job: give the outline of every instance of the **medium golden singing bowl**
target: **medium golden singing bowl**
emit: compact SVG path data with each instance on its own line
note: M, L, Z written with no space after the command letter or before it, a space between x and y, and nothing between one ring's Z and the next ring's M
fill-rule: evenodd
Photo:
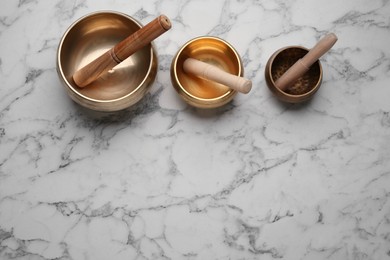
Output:
M156 53L152 44L146 46L132 55L121 63L108 72L103 74L95 81L84 88L79 88L73 81L72 76L76 71L95 59L119 42L142 27L140 23L130 16L117 12L105 11L103 12L97 12L84 16L72 24L64 34L59 44L57 56L57 71L60 79L71 98L80 105L93 110L104 112L109 112L118 111L129 107L139 101L148 91L157 73L157 58Z
M283 101L291 103L298 103L306 101L313 97L321 85L322 79L322 68L320 61L316 61L305 74L301 77L291 86L287 90L283 91L275 86L275 81L285 72L298 60L304 56L309 51L306 48L298 46L290 46L278 50L270 57L266 65L265 72L265 78L269 88L277 98Z
M190 57L196 59L206 62L232 74L239 76L243 76L243 66L239 55L235 49L230 44L223 40L215 37L203 36L191 40L185 44L178 52L174 58L171 65L171 80L174 87L180 96L190 105L201 108L215 108L224 105L233 99L237 92L221 84L204 79L184 72L183 69L183 64L186 59Z

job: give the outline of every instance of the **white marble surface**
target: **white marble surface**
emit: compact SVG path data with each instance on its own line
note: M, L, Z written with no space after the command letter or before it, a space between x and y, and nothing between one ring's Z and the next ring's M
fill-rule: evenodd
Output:
M390 259L390 2L386 0L263 0L226 0L66 1L19 0L1 2L0 19L0 259L289 259ZM66 28L79 17L96 10L114 10L127 13L145 24L163 12L173 21L173 29L155 41L160 61L157 79L147 97L131 109L108 120L94 118L70 100L57 77L55 66L56 48ZM172 58L180 46L190 39L201 35L218 36L230 42L241 53L245 66L245 75L253 80L254 88L250 94L237 96L231 104L217 110L203 111L189 107L179 99L170 82L169 69ZM323 57L324 79L323 85L313 100L304 105L288 105L277 102L266 86L263 73L267 59L279 47L296 44L310 47L327 32L337 33L339 40L329 54Z

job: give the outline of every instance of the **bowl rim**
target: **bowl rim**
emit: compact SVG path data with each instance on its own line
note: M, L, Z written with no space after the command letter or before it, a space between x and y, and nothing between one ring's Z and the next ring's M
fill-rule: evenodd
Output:
M194 42L205 39L209 39L221 42L229 47L234 54L235 57L237 58L239 71L238 72L238 76L242 75L244 70L243 67L241 59L237 51L231 44L217 36L209 36L203 35L205 36L199 36L192 39L186 42L177 52L172 62L173 73L176 83L180 88L180 90L186 94L191 99L199 101L203 103L211 103L216 101L222 99L226 98L227 96L236 94L237 92L236 90L230 89L227 92L220 96L213 98L203 98L195 96L186 90L182 85L178 77L177 72L177 63L180 55L186 47Z
M153 65L155 57L155 48L153 42L150 45L150 57L148 69L146 75L143 79L138 85L135 89L123 96L113 99L109 99L103 100L89 97L81 93L75 88L70 84L63 71L61 63L61 56L63 44L66 38L75 26L84 20L91 17L98 15L104 14L108 14L117 15L125 18L131 21L135 24L140 28L144 27L139 21L129 15L118 11L108 10L102 10L98 11L92 12L82 16L73 22L66 30L61 38L57 50L57 72L61 75L61 79L63 83L65 83L68 88L73 93L82 98L93 103L105 103L118 102L127 98L140 89L145 83L148 79L149 75L152 73Z
M302 98L312 94L312 93L317 91L321 84L323 76L323 71L322 66L320 60L318 60L314 63L318 62L319 68L320 73L319 78L315 86L309 91L302 94L294 95L295 94L290 94L286 92L279 89L279 88L275 87L275 83L271 72L273 63L276 57L282 52L286 50L291 48L295 48L302 49L306 51L309 51L309 49L305 47L298 45L293 45L289 46L286 46L279 49L273 53L267 63L269 64L268 69L267 67L266 72L268 75L269 79L273 85L273 89L278 92L287 97L294 98Z

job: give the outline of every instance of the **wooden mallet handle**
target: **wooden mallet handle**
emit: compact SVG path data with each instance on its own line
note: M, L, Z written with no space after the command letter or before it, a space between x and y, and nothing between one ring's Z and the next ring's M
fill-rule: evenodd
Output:
M205 79L217 82L227 86L239 92L243 93L247 93L251 90L252 84L250 80L231 74L217 67L201 61L191 58L187 58L183 64L183 68L185 72L201 77Z
M161 15L135 32L103 54L79 70L74 73L73 78L74 82L80 87L84 87L86 86L95 80L102 74L108 71L139 50L151 42L165 32L171 28L171 22L165 15Z
M310 66L314 63L324 54L337 42L337 37L334 33L330 33L322 38L304 57L300 59L292 66L279 78L275 81L275 86L281 90L284 91L290 86L294 83L304 74L309 70Z

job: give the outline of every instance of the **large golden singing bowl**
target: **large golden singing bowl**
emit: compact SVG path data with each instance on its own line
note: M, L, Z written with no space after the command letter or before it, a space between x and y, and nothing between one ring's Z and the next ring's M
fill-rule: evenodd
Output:
M171 65L171 80L174 87L180 96L190 105L201 108L215 108L224 105L233 99L237 92L221 84L188 74L183 71L183 64L186 59L190 57L196 59L206 62L232 74L239 76L243 76L243 66L238 53L229 43L221 39L214 37L203 36L191 40L184 45L178 52L174 58Z
M298 46L290 46L278 50L270 57L266 65L265 72L265 77L268 87L277 98L282 101L292 103L298 103L306 101L313 97L321 85L322 79L322 68L320 61L316 61L305 74L301 77L291 86L287 90L283 91L275 86L275 81L280 77L298 60L304 56L309 51L306 48Z
M149 44L135 53L108 72L103 74L95 81L83 88L79 88L73 81L72 76L76 71L95 59L131 34L135 32L143 26L140 23L131 17L122 13L105 11L103 12L97 12L84 16L72 24L64 34L59 44L57 56L57 69L59 77L71 98L80 105L93 110L104 112L109 112L118 111L129 107L139 101L148 91L157 73L157 57L153 45Z

